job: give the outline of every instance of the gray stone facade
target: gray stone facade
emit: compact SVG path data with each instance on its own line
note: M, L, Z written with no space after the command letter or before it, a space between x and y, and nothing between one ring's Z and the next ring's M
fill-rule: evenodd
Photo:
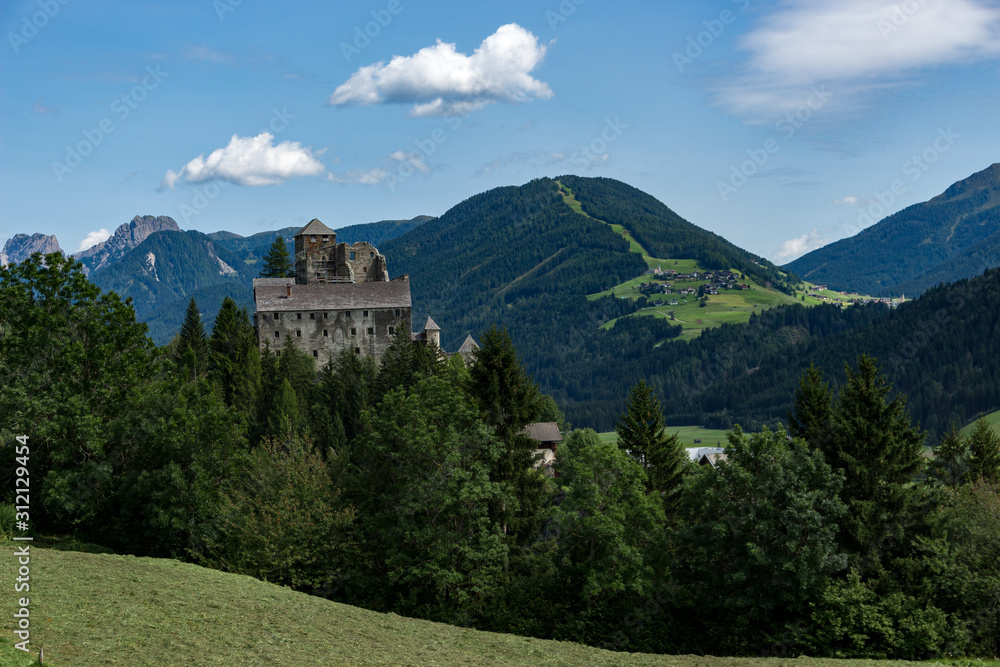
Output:
M411 298L408 276L390 281L384 256L370 243L336 244L336 233L315 219L295 235L296 263L296 278L260 278L253 281L255 308L255 324L260 348L281 349L290 340L301 350L313 356L318 365L323 365L347 349L379 359L401 328L411 331Z

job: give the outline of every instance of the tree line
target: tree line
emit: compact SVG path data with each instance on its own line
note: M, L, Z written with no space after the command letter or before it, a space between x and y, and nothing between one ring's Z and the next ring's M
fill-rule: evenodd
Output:
M90 284L72 258L38 256L0 270L0 437L13 458L13 436L27 434L32 444L32 526L137 555L172 557L251 576L345 603L476 628L582 642L615 650L672 653L918 658L1000 654L1000 440L983 420L967 438L951 430L932 462L923 457L926 434L913 424L904 397L893 392L875 359L861 355L847 367L845 382L833 388L815 366L801 375L790 397L789 427L750 433L734 426L723 458L703 467L692 463L668 428L656 387L641 380L630 387L615 422L618 443L604 442L592 429L572 430L553 400L539 391L505 329L488 328L470 366L412 342L403 331L379 362L347 352L321 368L292 346L260 351L246 310L224 301L209 334L193 300L180 334L167 346L155 348L127 302ZM532 468L535 446L524 428L535 421L558 421L564 430L553 477Z

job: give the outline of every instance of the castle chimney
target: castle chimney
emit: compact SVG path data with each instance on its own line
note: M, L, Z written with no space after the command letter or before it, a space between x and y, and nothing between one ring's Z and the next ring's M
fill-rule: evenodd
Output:
M287 285L287 291L286 298L291 298L292 294L292 287L291 285Z

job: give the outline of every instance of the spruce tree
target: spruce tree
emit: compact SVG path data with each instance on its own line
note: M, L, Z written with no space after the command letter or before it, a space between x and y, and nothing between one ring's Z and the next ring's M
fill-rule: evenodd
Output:
M898 543L903 535L904 510L907 505L909 485L921 469L923 462L921 450L925 435L911 424L903 395L887 401L891 387L880 373L876 360L862 354L856 372L847 366L847 382L838 398L835 420L835 431L828 462L845 473L845 482L841 497L848 509L844 527L845 546L859 559L858 566L879 568L884 550Z
M178 361L189 369L195 378L204 371L209 351L208 341L195 299L192 297L187 308L184 321L181 328L179 341L177 347Z
M1000 438L991 427L985 417L980 417L976 422L968 438L969 458L969 475L973 481L980 480L992 484L1000 483Z
M272 407L267 419L267 434L281 441L291 440L294 436L302 434L304 423L299 400L290 382L285 378L279 387Z
M276 278L281 277L295 277L294 268L291 261L286 242L283 237L279 235L274 241L263 259L263 265L260 276Z
M534 382L524 369L509 333L505 330L493 326L482 335L480 348L473 353L473 362L470 369L468 393L475 399L484 420L494 431L504 446L503 454L491 465L491 481L512 486L517 497L516 507L508 503L493 502L490 514L505 530L526 539L538 526L542 500L541 495L542 481L532 468L537 443L525 433L525 427L537 420L541 412L541 396Z
M968 461L969 447L967 439L957 430L953 424L950 430L942 436L935 453L935 458L931 466L931 471L932 476L948 486L957 486L961 484L968 474Z
M646 471L649 489L661 494L665 509L672 510L675 506L680 494L683 472L687 462L687 456L676 435L667 435L660 403L652 389L644 380L640 380L630 391L626 403L626 411L615 421L619 448L634 458Z
M822 374L813 364L802 375L795 396L793 411L788 414L789 434L806 442L810 449L822 451L829 461L834 426L833 415L832 393L828 384L824 382Z
M256 336L245 309L239 308L233 299L226 297L217 315L211 337L209 341L210 376L220 388L226 403L239 409L248 419L252 419L261 384L261 371L260 354Z

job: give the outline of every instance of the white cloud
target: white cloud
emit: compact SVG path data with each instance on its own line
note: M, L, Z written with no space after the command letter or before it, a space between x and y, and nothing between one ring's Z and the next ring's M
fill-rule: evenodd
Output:
M836 205L845 205L856 206L860 201L858 197L852 196L848 196L841 199L834 199L833 202Z
M111 237L111 233L108 229L102 228L98 230L89 232L79 245L76 252L79 253L107 240Z
M276 145L272 144L275 137L267 131L253 137L242 138L234 134L229 144L224 148L217 149L210 154L207 159L200 155L189 162L178 172L168 171L164 178L161 186L172 189L182 179L190 183L199 183L212 180L221 180L247 186L279 185L289 178L322 174L326 171L325 167L316 157L317 153L308 147L303 147L298 142L284 141Z
M819 3L808 0L793 0L743 37L739 47L750 54L743 74L718 90L720 101L736 114L769 117L798 108L811 86L827 82L841 103L860 98L862 94L906 83L919 68L966 63L1000 57L1000 7L990 0L951 0L942 3L931 0L842 0Z
M334 106L369 105L396 103L413 105L410 115L414 117L465 114L496 102L519 103L533 98L548 99L554 95L548 85L529 75L545 58L547 47L539 43L537 36L516 24L507 24L485 39L471 56L457 52L455 44L439 41L433 46L425 47L412 56L394 56L388 64L380 62L361 68L335 90L327 103Z
M189 43L181 45L181 55L184 59L192 61L213 64L236 64L238 60L234 54L213 49L205 45Z
M331 173L327 174L327 178L331 183L344 184L379 185L385 182L394 176L398 179L400 175L406 176L401 170L403 164L408 164L414 170L426 174L431 173L431 168L425 163L421 154L417 152L408 152L401 150L397 150L387 156L386 161L388 166L369 169L357 169L338 174ZM400 170L400 174L395 173Z
M830 241L823 237L823 233L817 228L803 236L785 241L775 256L776 262L780 264L793 260L807 253L827 245Z

